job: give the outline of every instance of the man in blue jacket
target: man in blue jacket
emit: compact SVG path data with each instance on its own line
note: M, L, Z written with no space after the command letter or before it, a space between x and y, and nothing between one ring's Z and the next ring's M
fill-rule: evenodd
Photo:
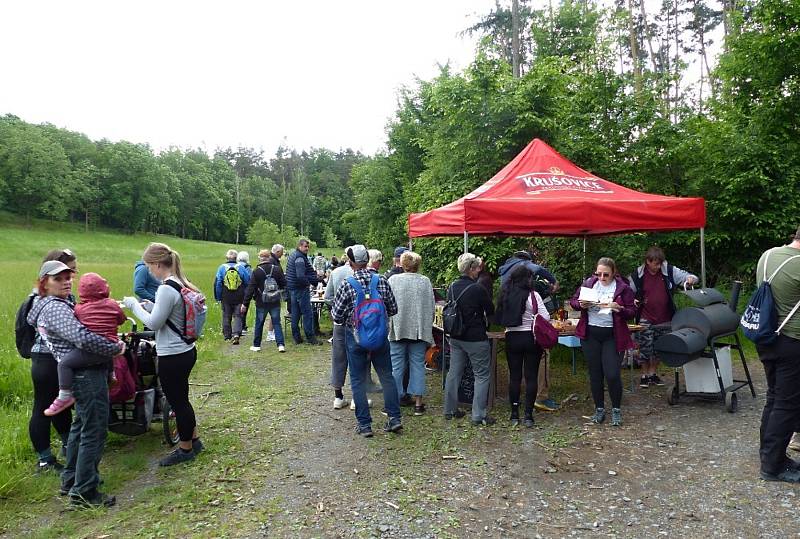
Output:
M135 295L141 300L148 300L154 303L156 291L160 285L161 281L152 276L142 259L136 262L133 277L133 290Z
M238 345L242 334L242 319L241 306L243 302L245 289L249 281L250 276L243 266L237 263L237 251L232 249L227 251L226 256L227 261L218 268L215 278L214 285L215 299L222 304L222 332L225 340L231 340L231 344Z
M311 245L307 239L301 239L298 243L296 250L289 255L285 272L290 299L291 327L293 338L296 345L303 342L300 332L299 323L302 314L303 326L308 344L315 345L323 344L315 338L314 320L309 287L318 285L318 276L308 259L307 254Z

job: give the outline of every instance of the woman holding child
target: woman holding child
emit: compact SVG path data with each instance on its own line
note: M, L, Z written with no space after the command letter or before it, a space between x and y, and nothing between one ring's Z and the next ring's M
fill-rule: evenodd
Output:
M185 322L184 303L180 290L184 287L198 290L183 274L179 254L162 243L151 243L144 252L143 260L151 274L162 282L156 293L155 302L144 301L141 305L135 297L125 297L122 302L148 327L154 329L158 359L158 372L163 391L175 414L180 441L177 449L159 462L161 466L168 466L193 460L198 452L203 451L203 445L199 438L194 410L189 400L189 376L197 358L197 351L194 342L185 342L178 328L182 328Z
M80 507L97 507L114 505L115 498L97 491L99 483L98 464L101 459L107 432L109 405L107 377L108 373L107 367L110 357L123 353L125 348L124 343L112 341L89 330L76 317L71 299L74 270L59 260L49 260L42 263L37 284L39 298L32 307L27 318L28 323L35 327L39 336L39 350L47 350L58 362L78 348L87 359L74 369L74 376L71 389L75 404L75 417L70 429L66 452L67 462L61 477L61 492L69 495L71 504Z

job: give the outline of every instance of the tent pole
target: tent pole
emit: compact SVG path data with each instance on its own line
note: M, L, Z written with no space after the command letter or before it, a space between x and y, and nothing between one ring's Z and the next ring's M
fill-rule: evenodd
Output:
M585 234L583 237L583 261L584 275L587 271L586 259L587 243L587 237Z
M411 237L409 237L408 243L408 247L410 251L413 251L413 242Z
M464 231L464 253L467 253L468 251L469 239L468 232L466 231Z
M705 244L705 240L704 227L700 227L700 243L701 265L701 284L704 289L706 286L706 267Z

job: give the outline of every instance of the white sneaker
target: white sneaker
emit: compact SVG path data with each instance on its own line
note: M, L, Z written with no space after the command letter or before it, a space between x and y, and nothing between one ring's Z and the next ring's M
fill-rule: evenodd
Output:
M348 401L342 398L335 397L337 398L334 399L333 408L337 410L344 408L348 405Z
M256 352L260 352L262 347L252 346L250 348L250 351Z
M800 432L795 432L792 437L789 444L788 445L788 449L796 451L800 451Z
M274 331L270 331L267 336L266 339L266 341L271 342L275 341L275 335Z
M350 405L350 409L354 411L356 408L354 400L351 400ZM372 399L368 399L368 405L371 409L373 403Z
M285 352L285 346L283 345L279 345L278 348L278 352L282 353Z

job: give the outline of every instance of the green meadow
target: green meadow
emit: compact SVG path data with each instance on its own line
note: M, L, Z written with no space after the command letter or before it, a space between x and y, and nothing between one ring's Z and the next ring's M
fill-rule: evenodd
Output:
M196 368L193 377L225 385L225 396L217 401L224 403L227 399L244 398L251 394L254 373L245 368L232 369L230 360L218 352L223 343L220 328L220 309L213 300L212 284L215 272L228 248L247 249L253 263L261 246L242 246L187 240L169 236L139 234L127 235L109 231L84 232L81 226L61 223L37 222L25 227L6 214L0 214L0 250L4 255L0 265L0 371L0 534L15 529L14 525L39 513L43 503L52 498L58 484L57 476L48 474L41 476L34 474L36 459L29 440L27 429L32 399L32 385L30 377L30 361L17 356L13 334L14 318L19 305L34 286L41 260L47 251L54 248L69 248L77 254L79 274L95 271L109 281L112 297L119 299L132 293L132 271L145 247L152 241L165 242L180 253L187 276L209 297L209 316L199 350L203 363ZM103 467L105 481L111 490L135 476L149 462L163 455L165 450L154 426L153 434L132 438L110 434ZM80 518L60 520L51 531L49 523L27 531L47 537L51 532L73 534L80 525ZM282 357L290 363L296 355L291 350ZM54 452L61 447L53 431ZM254 308L248 315L251 328L254 320ZM326 257L338 253L325 249Z

